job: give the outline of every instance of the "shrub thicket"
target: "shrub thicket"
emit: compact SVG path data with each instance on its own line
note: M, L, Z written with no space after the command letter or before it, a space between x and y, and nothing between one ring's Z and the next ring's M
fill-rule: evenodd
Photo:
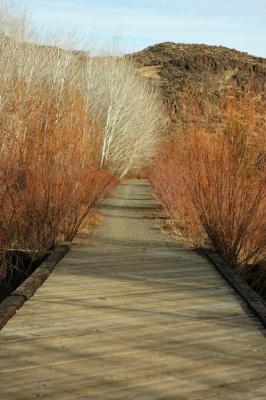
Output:
M177 140L163 145L160 158L151 169L150 178L156 193L163 203L168 214L172 218L179 229L187 230L193 237L195 242L209 243L222 255L225 260L244 274L250 274L251 266L265 264L266 256L266 170L265 161L266 149L262 134L263 127L261 123L261 116L251 95L239 99L230 97L223 102L223 121L214 133L196 125Z
M8 8L0 7L0 66L1 70L0 83L0 239L1 261L0 276L4 276L10 266L10 258L6 256L10 249L28 251L38 256L54 246L58 240L72 240L95 202L117 177L121 177L147 163L154 152L154 142L161 128L163 117L160 110L157 92L149 86L145 79L140 77L129 62L120 57L91 57L85 52L79 53L57 47L36 45L37 37L31 38L26 18L12 14Z

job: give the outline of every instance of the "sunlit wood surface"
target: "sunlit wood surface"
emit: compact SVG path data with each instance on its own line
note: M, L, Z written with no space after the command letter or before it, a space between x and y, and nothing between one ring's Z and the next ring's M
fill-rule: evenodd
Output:
M244 304L209 262L190 249L174 241L154 228L154 222L146 218L149 209L157 206L151 195L147 181L131 181L120 185L111 199L104 201L100 207L104 214L103 224L96 231L92 242L84 240L74 246L45 283L8 324L1 333L0 340L1 357L0 400L28 400L35 399L64 400L132 400L136 399L155 400L205 400L209 399L232 400L262 400L266 398L266 341L262 327L256 318L246 312Z

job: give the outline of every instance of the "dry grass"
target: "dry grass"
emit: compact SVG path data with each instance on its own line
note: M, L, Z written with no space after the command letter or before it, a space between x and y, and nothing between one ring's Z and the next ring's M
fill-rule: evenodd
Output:
M81 224L73 240L73 245L77 245L80 246L83 244L88 245L88 240L91 240L94 230L97 226L101 225L102 221L102 213L96 208L92 208L86 217Z

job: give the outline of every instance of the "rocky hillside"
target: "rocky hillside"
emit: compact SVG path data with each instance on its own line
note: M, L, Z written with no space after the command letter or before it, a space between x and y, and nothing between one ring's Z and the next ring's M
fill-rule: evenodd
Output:
M128 55L133 59L141 73L153 80L157 80L160 86L164 100L173 118L179 113L180 105L180 101L184 92L191 90L195 93L199 101L204 101L213 105L218 103L225 93L232 91L235 93L244 93L248 91L253 91L261 99L266 98L266 59L249 55L249 54L219 46L211 46L199 44L180 44L167 42L151 46L139 52Z

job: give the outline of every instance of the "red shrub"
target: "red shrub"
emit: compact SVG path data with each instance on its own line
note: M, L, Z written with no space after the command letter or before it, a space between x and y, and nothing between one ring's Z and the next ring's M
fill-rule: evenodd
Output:
M207 240L232 265L243 268L248 264L253 264L265 259L266 245L266 196L265 173L262 169L258 169L251 158L247 156L248 152L239 151L239 157L233 144L223 135L210 136L201 134L186 135L177 145L179 152L177 157L177 151L168 153L168 159L163 156L163 161L157 161L153 169L155 173L150 176L158 196L161 200L170 216L177 221L181 216L185 218L189 229L193 231L197 238L200 233L202 240Z
M55 93L55 89L46 85L32 85L29 93L27 83L20 80L14 79L9 84L9 96L2 109L0 120L0 134L1 138L0 157L0 247L2 251L2 274L6 268L5 261L5 249L19 249L35 251L39 255L55 245L58 240L69 240L73 238L82 222L96 200L103 192L112 180L111 173L98 169L98 160L101 132L96 136L86 113L86 108L82 97L78 91L64 86L59 93ZM4 82L1 82L2 90L7 89Z

